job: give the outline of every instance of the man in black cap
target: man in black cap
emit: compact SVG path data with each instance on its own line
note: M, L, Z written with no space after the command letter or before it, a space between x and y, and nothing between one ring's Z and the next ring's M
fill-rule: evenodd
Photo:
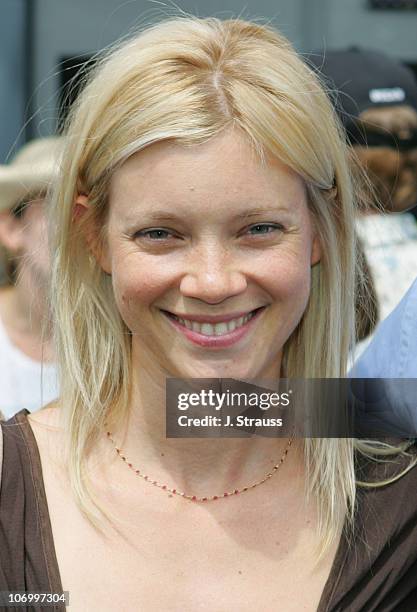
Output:
M370 422L362 415L360 424L374 428L376 419L393 435L415 436L417 431L417 280L412 284L413 279L417 276L417 229L414 217L405 211L417 204L417 85L413 73L403 65L381 53L357 49L334 51L314 55L310 59L323 74L330 88L349 140L357 156L367 171L380 204L389 215L378 214L372 207L358 221L357 228L365 246L365 251L371 267L380 302L383 321L377 329L373 340L356 362L350 374L355 379L381 379L370 386L384 398L385 411L377 415L373 402Z
M413 215L404 212L417 204L417 83L411 70L397 61L380 52L355 48L311 54L308 59L323 75L354 151L371 180L374 198L357 223L357 229L370 267L378 298L380 319L384 318L394 309L417 275L417 226ZM393 213L389 215L380 214L377 205L382 212Z

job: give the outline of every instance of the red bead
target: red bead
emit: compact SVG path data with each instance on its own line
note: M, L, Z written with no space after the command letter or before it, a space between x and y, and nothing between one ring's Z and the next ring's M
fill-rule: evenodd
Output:
M228 494L226 491L224 494L224 497L228 496Z
M130 463L128 463L128 465L131 469L132 468L132 464Z
M192 495L192 500L196 500L197 499L195 495L193 497Z
M163 484L162 489L166 490L167 486L165 484L164 486Z

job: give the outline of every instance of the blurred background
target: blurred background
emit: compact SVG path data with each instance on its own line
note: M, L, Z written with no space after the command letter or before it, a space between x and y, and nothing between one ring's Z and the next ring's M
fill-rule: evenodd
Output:
M53 134L66 112L65 99L70 81L76 73L80 64L98 51L137 28L176 13L179 9L200 16L214 15L223 18L240 15L246 18L268 20L286 34L299 51L304 52L322 48L335 49L356 45L382 51L407 64L417 73L417 0L209 0L179 0L177 9L175 3L147 0L0 0L0 163L4 163L29 139Z

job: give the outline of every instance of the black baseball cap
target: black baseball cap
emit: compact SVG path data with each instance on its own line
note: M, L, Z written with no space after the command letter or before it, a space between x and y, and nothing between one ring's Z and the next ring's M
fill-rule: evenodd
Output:
M417 111L417 81L411 69L398 61L381 52L353 47L346 50L329 50L312 53L306 56L306 61L320 72L328 89L333 101L352 143L362 144L363 136L358 129L356 120L362 112L370 108L404 105L408 105ZM396 144L403 149L417 148L417 135ZM367 144L373 145L367 138Z

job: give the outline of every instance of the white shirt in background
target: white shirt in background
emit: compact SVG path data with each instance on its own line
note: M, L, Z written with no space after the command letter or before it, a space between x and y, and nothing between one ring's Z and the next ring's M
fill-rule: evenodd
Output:
M385 319L399 303L412 284L417 275L417 225L415 217L409 213L395 213L386 215L379 214L364 216L357 220L356 226L358 234L362 241L367 260L372 273L380 308L380 320Z
M32 412L47 404L58 397L58 388L56 366L52 364L35 361L26 355L11 342L0 318L0 411L5 418L9 418L19 411L24 408Z

